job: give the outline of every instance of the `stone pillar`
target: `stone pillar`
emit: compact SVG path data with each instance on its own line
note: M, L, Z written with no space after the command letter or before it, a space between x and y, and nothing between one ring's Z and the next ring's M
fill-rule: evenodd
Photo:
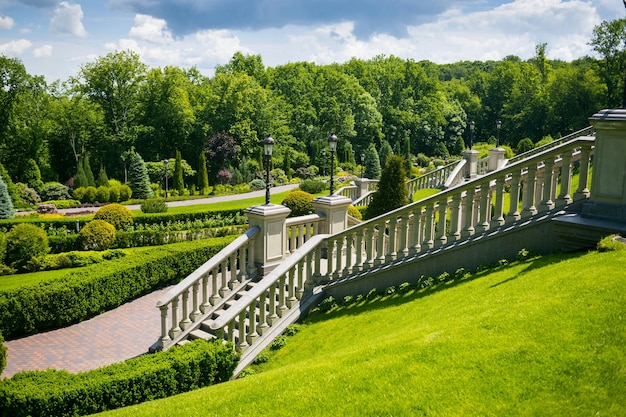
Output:
M465 170L464 174L465 178L474 178L477 176L478 164L478 158L479 152L474 150L463 150L463 157L467 162L465 166Z
M366 178L358 178L354 180L354 182L357 188L357 198L359 198L363 196L368 193L370 180Z
M626 109L619 108L603 110L593 115L590 120L596 132L592 181L590 198L583 207L583 215L613 221L626 222Z
M254 263L259 266L261 275L264 276L277 266L283 259L287 249L286 219L291 212L290 209L281 205L271 204L266 204L251 207L245 210L250 226L257 226L261 229L254 242Z
M319 232L321 234L333 234L341 232L347 228L347 208L352 202L349 198L335 195L336 196L326 196L315 198L312 202L316 213L326 216L325 217L324 225Z
M501 162L504 158L505 149L498 147L496 148L491 148L489 151L489 157L488 170L489 172L497 170L499 167Z

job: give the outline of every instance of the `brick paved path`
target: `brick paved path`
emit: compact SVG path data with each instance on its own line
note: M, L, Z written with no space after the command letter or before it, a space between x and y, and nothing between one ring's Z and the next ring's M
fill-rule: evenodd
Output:
M16 340L4 342L8 349L7 365L1 376L9 377L20 371L52 368L63 369L74 373L94 369L134 357L146 353L148 349L157 339L160 334L160 312L154 305L159 296L168 289L157 291L88 320L69 327L39 334Z

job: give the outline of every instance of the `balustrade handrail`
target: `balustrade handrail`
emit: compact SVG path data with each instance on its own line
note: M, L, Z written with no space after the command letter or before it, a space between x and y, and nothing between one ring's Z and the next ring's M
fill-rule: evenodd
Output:
M431 177L433 178L448 171L453 170L455 165L459 163L456 161L434 169L424 174L417 177L411 179L407 181L407 186L411 187L411 184L416 183L420 183L426 178Z
M253 226L221 250L215 255L180 282L170 289L157 300L156 306L160 307L170 303L178 297L182 293L187 290L213 269L217 267L233 253L243 246L253 237L260 232L259 226Z
M578 142L585 143L585 142L593 144L594 138L577 137L559 145L542 151L534 155L528 159L520 160L506 166L500 170L493 171L482 176L469 180L461 186L462 190L474 189L481 184L490 182L502 176L506 176L516 170L521 169L527 166L541 162L548 156L552 154L555 156L561 154L564 149L575 147ZM440 201L460 192L459 187L448 189L423 199L378 216L351 228L330 236L339 239L360 229L364 229L373 224L381 224L398 217L406 212L412 212L414 208L426 206L430 204L436 205Z
M458 182L460 182L459 179L463 177L464 170L467 163L467 159L461 159L456 165L454 169L449 173L448 177L443 186L444 189L447 189L453 186Z
M508 164L510 164L527 158L535 154L545 151L545 150L559 146L562 144L582 136L592 136L594 133L594 126L589 126L548 143L515 156L508 160Z
M290 217L286 219L286 227L288 227L300 225L307 224L323 220L325 216L318 214L311 214L302 216L294 217Z
M302 260L314 249L330 235L325 234L319 234L314 236L282 262L266 276L256 283L254 287L245 293L231 306L216 318L209 321L209 326L212 330L216 330L225 326L236 318L243 311L247 309L250 304L254 302L272 286L285 274Z

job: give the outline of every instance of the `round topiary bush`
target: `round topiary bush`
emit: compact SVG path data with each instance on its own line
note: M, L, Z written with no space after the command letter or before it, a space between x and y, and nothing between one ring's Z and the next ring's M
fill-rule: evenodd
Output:
M362 220L363 218L362 214L355 206L351 205L349 205L348 208L348 215L349 215L359 220Z
M99 186L96 190L96 201L100 203L105 203L109 202L110 195L109 188L105 186Z
M115 226L104 220L93 220L83 227L79 232L81 244L84 250L95 250L100 251L108 249L115 243L116 231Z
M119 204L109 204L102 207L96 212L94 216L94 220L103 220L114 226L116 230L121 230L125 225L133 223L132 212L127 208Z
M327 188L326 183L322 181L310 180L306 180L301 182L299 186L300 190L313 194L321 193L323 191Z
M291 192L285 196L284 200L282 201L282 205L288 207L291 211L290 217L295 217L309 214L313 213L314 209L312 202L314 196L311 194L300 190L296 190Z
M60 183L56 182L47 182L39 194L42 201L59 200L66 200L71 199L68 187Z
M132 192L131 188L127 185L126 186L125 184L120 186L119 191L119 201L122 202L130 200L131 196L132 196Z
M13 268L21 270L27 270L30 262L34 260L40 260L49 251L48 238L44 230L34 225L26 223L22 223L15 226L6 236L6 263Z
M258 179L253 179L253 180L249 182L250 189L253 190L261 190L266 188L266 184L264 180L260 179L256 178Z

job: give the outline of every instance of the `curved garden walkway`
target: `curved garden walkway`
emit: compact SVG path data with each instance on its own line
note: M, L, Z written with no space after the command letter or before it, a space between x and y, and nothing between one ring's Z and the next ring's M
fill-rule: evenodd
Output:
M7 365L1 376L9 377L18 372L28 370L62 369L72 372L86 371L128 359L146 353L148 349L157 339L160 334L160 316L155 306L156 301L167 288L152 293L88 320L72 326L19 339L5 342L8 349ZM249 193L167 203L172 206L205 204L264 196L266 191L262 190ZM297 183L273 188L271 192L275 193L297 188Z

